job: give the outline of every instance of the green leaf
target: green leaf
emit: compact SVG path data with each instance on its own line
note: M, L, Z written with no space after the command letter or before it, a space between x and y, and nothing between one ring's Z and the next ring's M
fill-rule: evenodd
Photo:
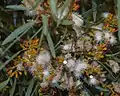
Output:
M118 12L118 30L119 28L118 34L118 38L120 42L120 0L117 0L117 4Z
M85 11L85 1L83 0L81 0L81 5L80 3L81 9L81 10L82 15Z
M33 8L33 11L37 6L38 8L39 4L42 4L44 0L35 0L35 3L32 8Z
M93 0L92 0L92 4L93 14L93 21L95 22L96 21L97 11L97 5L95 1Z
M61 22L68 14L70 10L71 5L73 1L74 0L66 0L62 6L58 9L57 18L58 16L57 25L58 28L59 24L61 24Z
M43 30L45 37L46 35L47 40L51 53L54 58L56 57L54 45L51 37L49 32L48 31L48 18L44 15L42 15L43 26Z
M87 91L83 91L83 94L80 96L91 96Z
M20 51L19 51L16 53L3 64L0 66L0 70L1 70L12 60L19 54L20 54L20 52L24 51L22 50Z
M41 84L37 83L31 95L32 96L34 96L35 93L40 85Z
M47 35L48 31L48 20L47 16L43 15L42 15L43 27L43 32L45 36Z
M49 47L52 55L55 59L56 56L55 51L55 48L51 37L49 33L48 33L46 37L48 42Z
M14 94L16 86L16 79L15 77L14 82L12 88L10 91L10 96L14 96Z
M98 90L104 92L102 91L106 92L109 92L109 90L101 87L99 86L95 86L96 90L97 88Z
M60 23L63 25L72 25L73 23L73 21L69 20L64 20Z
M58 46L61 42L62 42L65 37L67 32L67 28L66 28L63 36L58 42L55 46L56 50Z
M70 9L71 5L73 1L74 0L66 0L62 6L60 7L58 11L60 11L60 18L62 16L64 11L66 10L66 15L70 12L65 9Z
M36 33L29 39L32 40L43 28L44 27L40 27L37 31L38 32L34 32Z
M25 31L27 32L32 26L34 24L34 22L27 23L25 24L24 25L16 29L15 31L12 32L3 42L2 45L4 45L12 41ZM27 30L27 31L26 30Z
M26 96L31 96L32 90L34 86L35 80L34 78L33 78L30 83L30 84L27 89L27 91L25 95Z
M51 12L55 15L57 14L57 0L51 0L49 1L50 3Z
M0 91L7 85L10 79L9 77L7 80L0 83Z
M52 15L54 20L56 20L57 10L57 0L49 0L50 7Z
M52 83L52 86L57 87L55 88L61 89L60 85L57 83Z
M23 96L23 90L25 89L22 89L26 87L19 86L19 96Z
M28 9L27 8L23 6L19 5L9 5L5 7L12 10L20 11L18 10L20 10L24 11Z
M106 69L106 72L107 70L109 74L112 79L115 80L116 79L111 70L109 70L109 69L106 65L99 61L98 62L99 64Z
M39 49L41 47L41 43L43 39L44 35L44 34L43 30L40 36L40 39L39 43L38 47L39 45Z

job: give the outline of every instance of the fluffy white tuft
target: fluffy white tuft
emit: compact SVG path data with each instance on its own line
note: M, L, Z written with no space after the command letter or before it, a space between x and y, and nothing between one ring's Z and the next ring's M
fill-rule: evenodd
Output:
M98 84L98 80L94 77L92 78L90 78L89 83L92 85L97 85Z
M75 70L76 72L80 72L84 70L88 67L86 63L82 61L78 60L76 62Z
M102 16L105 18L107 18L109 14L108 12L104 12L103 14L102 12Z
M43 73L45 77L49 76L49 71L48 70L44 70Z
M104 32L104 38L108 40L111 38L112 34L113 33L108 32Z
M98 42L102 40L102 32L98 31L95 33L95 40Z
M111 45L112 44L115 44L117 42L116 37L112 35L109 41Z
M75 66L75 60L72 59L68 59L68 63L65 65L70 69L68 70L73 71Z
M63 46L63 50L71 50L72 46L72 43L68 43L70 44L66 44Z
M36 60L37 64L43 64L44 65L50 62L50 59L51 57L49 52L45 50L45 51L40 52L40 54L38 54L37 58L36 56Z

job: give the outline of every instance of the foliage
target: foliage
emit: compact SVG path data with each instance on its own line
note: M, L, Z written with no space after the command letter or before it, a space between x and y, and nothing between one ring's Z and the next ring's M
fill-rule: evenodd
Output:
M26 0L11 2L15 0L11 0L6 2L5 6L0 6L0 77L0 92L1 96L52 96L116 96L120 95L120 59L120 46L119 42L120 38L120 33L119 29L120 21L120 1L118 0Z

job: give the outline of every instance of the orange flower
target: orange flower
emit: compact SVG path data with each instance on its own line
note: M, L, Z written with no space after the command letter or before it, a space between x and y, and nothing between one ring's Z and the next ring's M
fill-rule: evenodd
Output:
M106 44L99 44L97 47L99 51L106 51L107 49Z
M73 8L72 9L73 11L77 11L80 7L80 5L79 5L77 0L75 0L73 4Z
M108 20L112 20L113 16L114 15L110 13L108 16Z
M73 6L73 11L77 11L80 7L79 4L74 3Z
M62 56L60 56L55 59L59 62L57 63L63 63L64 59Z
M117 19L113 14L109 14L107 18L106 18L104 22L104 26L103 29L106 30L110 31L111 32L117 32L118 28L116 27L118 26Z
M55 74L51 75L48 77L48 81L52 81L55 75L53 75Z
M25 40L23 44L20 44L20 45L23 49L28 50L31 48L37 48L39 41L39 39L33 39L35 40L31 40L29 41Z
M14 77L18 78L20 74L21 76L22 74L22 72L18 71L16 71L12 72L11 69L8 73L10 77L16 76Z

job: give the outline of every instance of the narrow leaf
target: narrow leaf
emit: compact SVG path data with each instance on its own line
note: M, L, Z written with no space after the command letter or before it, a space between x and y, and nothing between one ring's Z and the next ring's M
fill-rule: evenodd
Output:
M14 94L16 86L16 79L15 77L14 82L12 88L10 91L10 96L14 96Z
M42 15L43 27L43 32L45 36L47 35L48 31L48 20L47 16L43 15Z
M30 84L27 89L27 91L25 95L26 96L31 96L32 91L34 84L34 78L33 78L30 83Z
M1 70L12 60L21 52L24 50L20 50L22 51L19 51L16 53L3 64L0 66L0 70Z
M22 33L25 31L27 31L25 30L31 28L34 23L32 22L28 23L27 23L22 26L18 28L14 31L3 41L2 45L4 45L12 41L16 38Z
M71 8L70 8L73 1L74 0L66 0L64 3L58 10L57 19L58 17L57 23L57 27L58 27L60 23L61 25L61 22L68 14Z
M36 33L30 38L30 40L34 38L43 28L44 27L40 27Z
M39 86L39 83L37 83L31 95L31 96L35 96L34 95Z
M19 5L9 5L5 7L12 10L20 11L18 10L20 10L24 11L28 9L27 8L23 6Z
M46 37L48 42L49 47L52 55L54 58L56 57L54 45L51 37L49 33L48 33Z
M110 71L106 66L106 65L99 61L97 62L107 70L105 71L108 71L110 76L112 77L110 78L113 78L114 81L116 79L112 72L111 73L111 69Z
M97 5L95 1L93 0L92 0L92 4L93 14L93 21L95 22L96 21L97 9Z
M63 5L58 9L62 11L59 12L61 12L61 16L62 15L66 8L70 9L71 5L73 1L74 0L66 0ZM69 11L66 12L69 13Z
M72 25L73 23L73 21L69 20L64 20L60 23L63 25Z
M56 49L58 45L62 42L65 37L67 32L67 28L66 28L63 36L58 42L55 46Z
M21 37L27 32L29 32L27 31L31 28L26 29L21 35L20 35L11 43L10 43L8 47L3 51L2 56L15 44L20 38Z
M56 57L55 52L55 50L53 42L49 32L48 31L48 18L44 15L42 15L43 27L43 31L45 36L46 36L48 43L51 53L54 58Z
M10 79L9 77L7 80L0 83L0 91L7 85Z
M19 86L19 96L23 96L23 90L25 89L22 89L26 87Z
M50 7L52 15L54 20L56 19L57 11L57 0L49 0Z
M35 3L32 8L34 9L38 7L39 5L43 3L44 0L35 0Z
M120 0L117 0L117 4L118 12L118 30L119 28L118 34L118 38L120 42Z
M52 83L52 86L57 88L60 89L61 89L60 85L57 83Z
M95 86L96 90L97 88L98 90L104 92L102 91L106 92L109 92L109 90L101 87L99 86Z

